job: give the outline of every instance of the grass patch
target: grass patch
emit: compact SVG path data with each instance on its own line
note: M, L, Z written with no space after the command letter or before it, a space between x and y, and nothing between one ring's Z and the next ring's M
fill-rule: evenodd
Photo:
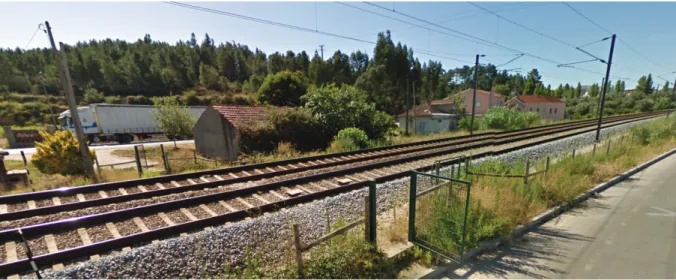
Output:
M545 179L543 174L532 177L526 185L522 178L509 178L482 176L461 176L472 181L471 204L468 217L467 242L466 251L474 248L484 241L504 235L519 225L524 224L547 209L570 201L583 192L602 182L606 181L633 167L673 148L676 144L676 118L658 120L636 126L632 129L634 140L625 135L612 139L609 151L607 142L603 142L597 149L595 154L587 153L577 155L574 159L569 155L551 164ZM452 243L459 243L462 218L464 203L448 204L446 196L440 195L436 199L433 192L431 202L424 205L421 211L426 233L430 236L435 236L440 246L449 251L456 249ZM473 172L523 174L525 170L523 160L515 164L509 164L492 161L470 167ZM542 170L542 162L531 163L531 169Z
M0 186L0 195L6 195L20 193L46 190L64 187L80 186L84 185L93 184L90 180L83 176L64 176L57 174L46 174L42 173L29 161L27 166L24 166L22 161L10 160L4 160L7 170L20 169L27 169L29 172L29 179L33 183L28 185L18 184L12 186L4 185ZM134 169L109 169L105 168L98 176L100 182L112 182L135 179L138 179L138 172ZM160 172L146 172L143 177L152 177L159 176Z

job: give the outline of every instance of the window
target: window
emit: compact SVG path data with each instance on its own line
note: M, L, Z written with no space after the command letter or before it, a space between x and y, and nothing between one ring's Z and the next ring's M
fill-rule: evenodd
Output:
M480 101L476 101L475 107L480 107L481 106L481 102Z
M552 108L550 108L549 113L550 115L552 112Z
M540 112L539 108L537 108L537 112Z
M532 111L532 108L529 108L529 111Z
M440 119L439 118L438 123L441 123L443 121Z
M555 108L554 111L555 115L557 112L557 108Z

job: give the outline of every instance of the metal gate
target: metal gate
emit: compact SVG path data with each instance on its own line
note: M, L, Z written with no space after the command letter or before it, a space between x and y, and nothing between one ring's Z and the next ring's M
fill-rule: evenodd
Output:
M445 171L441 171L442 175L417 172L412 170L410 185L409 208L409 241L425 249L457 263L462 264L465 250L465 241L467 234L467 219L469 210L471 182L451 177L460 175L460 171L462 167L459 163L456 174L451 173L456 170L455 165Z

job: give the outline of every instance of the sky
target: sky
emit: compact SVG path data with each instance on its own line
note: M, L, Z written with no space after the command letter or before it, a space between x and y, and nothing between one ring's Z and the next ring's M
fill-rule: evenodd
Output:
M278 22L367 41L363 42L275 26L222 15L189 9L162 2L126 2L0 2L0 48L26 48L49 47L49 42L44 32L35 33L38 24L49 20L56 42L73 44L79 41L98 40L109 38L135 41L147 34L156 40L174 43L180 40L188 40L193 31L200 42L207 33L218 44L231 41L247 45L252 49L258 48L267 53L306 50L311 56L323 44L325 59L338 50L349 53L359 50L372 54L378 32L391 31L393 41L409 46L421 63L431 60L440 61L445 69L473 64L476 54L486 54L479 62L500 65L516 57L520 53L526 54L498 69L520 69L524 74L534 68L538 69L544 82L555 87L560 83L583 84L600 83L608 66L599 61L575 64L580 70L556 65L595 59L574 48L611 36L560 2L369 2L385 9L362 2L181 2L221 11ZM676 56L673 51L676 44L675 16L676 2L568 2L571 6L604 28L617 34L610 81L625 78L627 88L633 88L641 75L652 73L656 85L665 83L664 78L673 83L676 74ZM611 39L582 47L597 57L608 60ZM473 3L498 15L492 14L471 4ZM461 34L467 34L477 38L470 39ZM374 12L366 12L346 5ZM511 21L535 31L515 25Z

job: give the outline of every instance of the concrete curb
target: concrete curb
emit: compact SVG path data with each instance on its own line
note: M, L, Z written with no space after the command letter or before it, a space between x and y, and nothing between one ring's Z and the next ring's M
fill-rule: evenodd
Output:
M604 182L581 194L571 201L552 208L537 216L531 219L527 224L518 226L510 233L504 236L483 242L481 246L466 253L464 257L467 260L473 259L482 253L493 250L515 239L524 235L533 229L555 218L593 196L625 180L633 175L658 162L676 153L676 148L675 148L651 160L627 171L615 177L608 181ZM457 269L459 265L449 265L440 267L429 273L420 276L415 278L428 279L439 279L444 277L448 277L450 271Z

